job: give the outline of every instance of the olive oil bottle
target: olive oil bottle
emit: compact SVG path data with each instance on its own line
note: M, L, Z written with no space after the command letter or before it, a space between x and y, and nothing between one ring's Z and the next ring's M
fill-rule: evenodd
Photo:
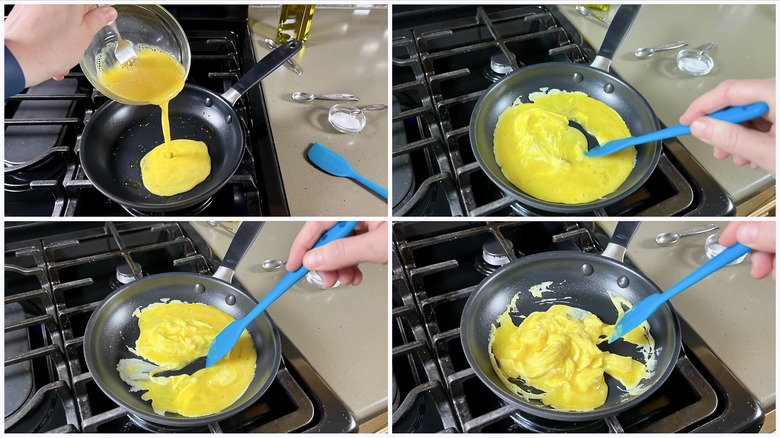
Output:
M282 5L276 37L278 43L283 44L292 39L296 39L305 43L307 41L312 24L312 20L315 9L315 5Z

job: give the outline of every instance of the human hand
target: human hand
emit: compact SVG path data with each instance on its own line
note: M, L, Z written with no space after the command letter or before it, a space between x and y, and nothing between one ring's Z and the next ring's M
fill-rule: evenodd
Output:
M61 80L73 66L78 64L95 34L102 28L116 19L117 13L113 7L98 7L94 9L92 5L42 4L16 4L5 21L4 37L6 46L16 58L24 74L26 87L34 86L51 78Z
M336 222L315 221L306 223L292 244L286 267L288 271L296 271L302 264L311 271L316 271L321 278L325 286L329 288L335 285L337 281L346 285L357 285L361 283L363 276L358 264L366 262L379 263L386 265L388 260L388 233L387 222L383 221L358 223L352 235L325 245L314 250L310 250L326 230L330 229Z
M714 147L714 154L717 159L723 159L732 156L735 164L739 166L749 165L754 168L759 167L776 174L776 100L775 93L776 87L775 78L761 80L726 80L715 88L694 100L679 120L682 125L690 125L692 135ZM717 120L704 116L730 106L753 104L760 101L766 102L770 111L765 115L752 121L740 125Z
M774 280L776 280L776 276L775 265L776 261L775 256L776 249L775 244L776 231L774 221L754 221L750 222L731 222L724 230L719 239L719 243L724 246L731 246L738 242L752 249L751 256L751 275L757 279L762 279L771 273Z

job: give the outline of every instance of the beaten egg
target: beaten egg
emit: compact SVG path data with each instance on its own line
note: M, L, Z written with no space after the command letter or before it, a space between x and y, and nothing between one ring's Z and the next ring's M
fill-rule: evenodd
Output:
M605 157L587 158L587 137L578 129L569 124L574 121L588 133L596 138L599 144L631 136L629 129L618 113L607 105L580 92L563 92L559 90L551 90L546 93L534 93L530 96L532 103L519 103L508 108L500 115L494 134L494 151L496 159L504 175L519 189L529 195L544 201L565 204L582 204L597 200L613 192L627 179L635 164L636 151L633 147Z
M114 93L126 99L138 102L146 102L160 106L162 113L162 124L164 142L147 153L141 160L141 171L143 183L149 192L161 196L171 196L189 191L207 178L211 171L211 161L206 143L187 139L171 141L168 107L170 102L184 87L185 71L181 64L169 54L154 47L139 45L136 49L136 58L123 64L116 63L109 69L98 69L101 82Z
M638 328L623 340L640 346L646 363L631 358L600 350L597 346L608 338L615 326L603 323L597 316L569 306L558 304L551 306L547 311L530 313L517 327L512 320L511 313L516 311L517 295L491 329L489 344L491 361L495 371L506 387L527 400L540 399L544 404L563 411L586 411L595 409L605 403L609 389L603 374L609 374L622 384L627 394L636 394L645 391L640 383L644 378L649 377L654 369L653 354L654 343L647 324ZM623 306L625 302L613 300L616 306Z
M121 378L131 386L131 391L147 391L140 397L147 401L151 400L154 411L160 415L166 412L177 413L186 417L198 417L217 413L229 407L243 395L254 377L257 355L253 341L246 329L236 345L227 356L211 367L199 370L191 375L179 375L168 377L158 377L154 375L163 371L180 369L196 359L207 355L211 342L221 331L236 319L214 307L199 303L184 303L178 300L166 303L155 303L142 310L137 308L133 315L138 318L140 333L135 345L130 351L155 365L144 370L143 362L136 359L124 359L116 366Z

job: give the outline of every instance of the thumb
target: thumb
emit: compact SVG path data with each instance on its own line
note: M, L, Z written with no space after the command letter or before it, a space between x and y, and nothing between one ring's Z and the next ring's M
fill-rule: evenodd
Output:
M103 27L116 20L117 16L117 12L113 7L109 7L98 7L89 11L84 15L83 20L91 35L93 35L99 31Z
M764 163L774 159L772 152L774 145L766 145L768 135L741 125L717 120L707 117L702 117L691 123L691 131L694 136L721 150L754 163Z
M775 240L776 232L774 222L747 222L740 225L736 234L737 240L744 245L756 250L766 252L775 253Z
M355 266L364 262L373 262L370 256L374 251L369 251L369 246L373 244L368 233L337 240L321 247L311 250L304 256L303 261L304 266L310 270L331 271L347 267Z

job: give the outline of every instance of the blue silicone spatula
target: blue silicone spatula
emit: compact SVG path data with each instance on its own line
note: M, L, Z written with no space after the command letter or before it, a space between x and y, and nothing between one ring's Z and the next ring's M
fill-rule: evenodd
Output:
M643 299L620 318L617 322L613 332L608 340L609 344L621 338L644 322L665 303L694 284L751 251L751 249L738 243L726 249L677 283L664 293L651 295Z
M238 341L242 333L252 321L264 312L272 303L310 271L301 265L297 270L287 273L280 281L259 303L247 316L233 322L220 332L210 346L206 360L206 368L210 367L227 355L233 348ZM314 246L316 248L345 237L356 227L357 222L340 222L324 233Z
M630 147L657 141L691 134L689 125L677 125L668 128L640 136L614 140L589 150L585 155L590 158L606 156ZM708 115L708 117L723 121L734 123L742 123L756 118L765 115L769 109L767 104L762 102L749 105L731 107Z
M384 188L360 175L351 167L347 160L319 143L314 143L307 153L309 160L319 168L324 171L332 175L340 177L346 177L355 180L386 200L388 199L388 191Z

